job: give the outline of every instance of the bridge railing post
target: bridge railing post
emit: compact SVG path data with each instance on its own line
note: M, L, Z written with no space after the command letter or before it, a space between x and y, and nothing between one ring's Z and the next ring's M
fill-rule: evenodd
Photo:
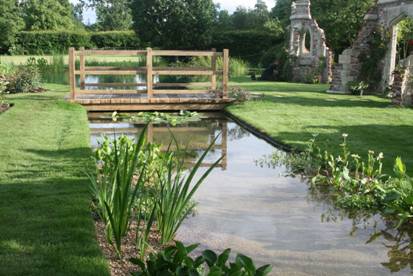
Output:
M212 72L211 79L211 90L214 91L217 89L217 59L216 48L212 49L213 54L211 57L211 68Z
M85 49L86 48L82 47L79 49L80 65L80 86L82 90L85 89L85 77L86 79L85 72Z
M147 95L149 99L153 97L153 53L151 48L147 48L146 62L147 80L146 78L147 90Z
M70 47L69 50L68 62L69 70L69 80L71 96L71 99L73 102L76 98L76 94L75 71L75 49L72 47Z
M223 93L222 98L227 99L228 97L228 91L229 73L229 51L228 49L224 49L223 52Z

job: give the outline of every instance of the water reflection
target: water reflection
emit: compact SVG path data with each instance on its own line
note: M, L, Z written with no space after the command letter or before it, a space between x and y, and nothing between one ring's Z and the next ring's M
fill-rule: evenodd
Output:
M231 246L233 251L250 255L260 264L271 263L274 267L274 275L387 275L391 272L397 275L410 275L412 262L411 243L412 232L408 229L396 229L376 215L367 216L363 214L346 214L334 208L331 195L327 191L309 190L305 179L286 175L286 168L278 164L272 167L256 165L256 161L275 150L272 146L259 139L233 122L220 115L212 114L200 122L191 122L169 130L163 125L153 125L148 134L148 139L157 143L168 144L172 132L182 146L189 147L193 161L205 149L216 135L222 133L214 150L209 154L205 166L223 156L222 169L215 169L196 194L197 205L196 216L187 219L179 231L177 238L187 243L201 243L200 250L207 248L220 251ZM125 134L133 138L142 126L127 122L112 123L97 117L91 120L92 144L96 145L102 134L113 135L114 129L117 134Z
M149 124L147 130L147 141L153 143L162 145L162 149L165 150L169 147L175 148L175 144L170 142L176 140L180 149L186 151L187 161L188 164L194 164L197 157L207 149L217 136L219 136L212 148L211 153L200 167L209 167L216 161L212 158L221 158L221 162L216 166L226 171L227 166L227 144L228 138L227 121L217 118L212 121L205 120L202 122L191 122L180 125L174 127L170 127L164 124ZM105 136L114 139L124 134L133 140L142 130L145 125L126 121L122 122L112 122L110 114L97 114L89 115L91 134L91 144L95 149Z
M357 236L359 232L369 232L370 234L368 238L365 242L366 244L379 243L387 250L387 260L381 263L382 266L388 269L392 273L404 271L412 271L413 259L413 255L412 251L413 247L413 231L411 225L407 225L397 228L395 222L383 220L378 214L352 213L348 213L331 207L329 210L322 214L321 221L327 223L335 223L351 218L353 226L349 234L351 236Z

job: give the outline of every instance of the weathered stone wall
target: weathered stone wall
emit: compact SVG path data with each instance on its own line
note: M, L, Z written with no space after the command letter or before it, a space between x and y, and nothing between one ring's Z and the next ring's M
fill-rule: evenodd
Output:
M292 3L292 13L290 18L291 22L290 31L290 46L289 51L292 62L292 69L293 81L302 82L310 82L316 79L321 82L326 83L330 81L331 77L331 73L332 55L329 49L326 45L326 41L324 32L318 25L316 21L312 18L310 8L310 0L298 0ZM306 40L309 41L309 47L306 46Z
M401 87L401 104L405 106L412 106L413 104L413 55L410 55L403 63L405 70Z
M413 0L378 0L377 5L371 9L366 15L364 24L351 48L347 49L340 55L338 64L334 65L333 72L333 78L330 92L348 92L348 83L352 81L357 81L362 73L360 59L361 54L366 54L370 51L368 43L373 31L379 28L390 34L390 39L386 56L379 64L379 69L382 73L382 80L379 87L383 92L388 86L393 84L393 72L395 68L397 37L397 30L396 25L403 19L407 17L413 17Z

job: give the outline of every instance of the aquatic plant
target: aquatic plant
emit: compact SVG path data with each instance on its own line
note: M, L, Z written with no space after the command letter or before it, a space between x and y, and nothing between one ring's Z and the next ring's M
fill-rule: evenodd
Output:
M257 276L264 276L269 274L272 269L270 265L265 265L259 268L256 267L252 259L242 254L238 254L233 262L229 261L231 250L227 249L219 255L211 250L204 250L201 255L194 258L190 254L199 246L196 244L185 246L180 242L176 241L174 246L172 245L161 251L155 254L151 254L146 262L138 259L132 259L131 261L140 267L141 271L132 273L132 275L139 276L166 275L190 275L197 276L206 275L210 276L217 275Z
M107 163L102 164L103 168L98 174L98 178L90 177L91 181L91 190L93 195L96 200L96 206L101 217L106 224L107 239L114 244L116 250L119 256L121 255L122 238L126 235L130 225L133 210L136 201L141 195L140 191L146 180L146 164L141 158L146 146L145 137L146 127L139 136L136 142L131 144L128 140L122 139L113 141L113 148L109 148L106 143L104 150L106 154L102 161Z
M200 116L198 112L185 111L181 111L178 113L154 112L140 112L137 114L120 114L115 111L112 115L112 120L116 121L120 119L125 120L136 123L141 123L146 124L150 123L154 124L158 124L162 123L174 126L189 122L195 122L200 120Z
M159 187L159 194L156 200L157 208L156 210L157 224L161 237L161 243L166 244L173 240L175 234L183 221L191 211L193 207L192 197L206 178L219 163L222 159L222 157L216 161L195 181L195 176L200 168L204 160L214 145L217 138L215 138L210 145L200 157L193 167L188 170L186 169L184 160L179 157L178 152L168 152L166 156L165 161L158 171ZM177 141L175 146L179 149Z
M413 218L413 180L407 175L405 166L400 157L395 160L394 175L387 175L383 173L383 154L370 151L367 154L367 159L363 159L360 155L349 151L347 143L347 134L343 134L343 142L339 145L341 152L337 157L325 150L321 150L316 141L316 137L310 141L307 149L304 152L281 155L277 153L272 156L270 164L284 164L290 172L294 174L301 173L310 177L311 189L324 189L327 187L334 195L334 204L338 207L351 211L359 211L380 212L384 215L391 218L397 218L399 226ZM262 165L269 162L265 160L258 163Z

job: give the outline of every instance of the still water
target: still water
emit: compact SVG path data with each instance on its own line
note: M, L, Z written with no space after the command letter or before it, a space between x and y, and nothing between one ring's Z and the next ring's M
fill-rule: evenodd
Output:
M305 181L298 177L286 176L284 167L261 166L259 161L277 149L247 131L229 119L219 114L213 114L200 122L190 123L170 129L182 145L186 145L196 155L200 155L216 135L221 134L214 149L209 155L205 167L222 156L222 161L196 193L197 206L195 215L188 218L180 229L177 238L188 244L201 243L201 249L207 248L220 251L230 247L235 252L249 255L260 265L269 263L273 265L272 275L390 275L410 275L412 270L411 239L412 233L399 231L390 228L378 217L359 219L350 219L332 208L326 195L314 194L310 192ZM102 114L91 114L91 142L95 147L103 135L124 134L134 137L141 126L126 122L109 122L102 119ZM171 134L166 127L155 126L151 130L150 139L158 143L168 143Z

